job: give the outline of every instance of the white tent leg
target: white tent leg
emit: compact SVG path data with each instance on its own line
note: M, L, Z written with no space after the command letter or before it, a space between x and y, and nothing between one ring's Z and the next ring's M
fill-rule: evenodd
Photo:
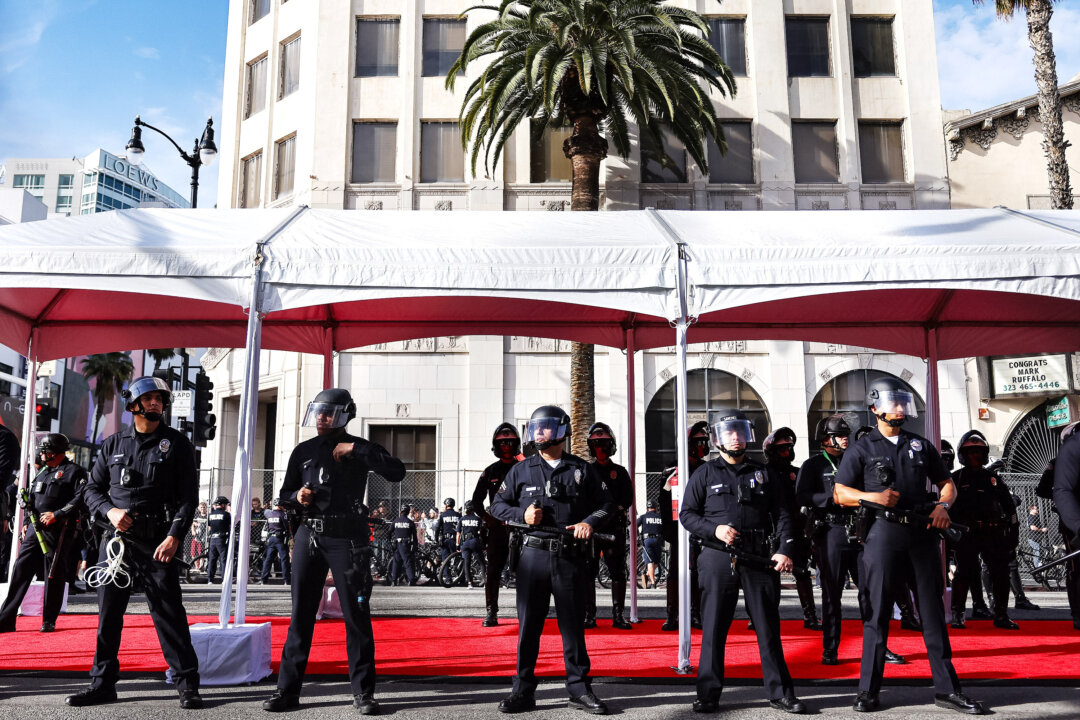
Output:
M633 328L627 328L626 333L627 377L627 409L628 413L627 436L628 452L627 467L631 482L631 505L627 510L630 522L629 535L629 570L630 614L629 622L639 623L637 597L637 580L639 572L637 561L637 546L638 548L636 497L636 411L635 388L635 349Z
M30 461L34 442L34 429L36 425L36 378L38 363L34 355L32 335L28 347L28 371L24 405L23 424L21 440L18 491L29 486L32 472ZM19 540L22 536L22 529L25 522L25 511L17 501L15 509L15 522L12 536L8 575L9 580L13 575L14 567L19 551Z

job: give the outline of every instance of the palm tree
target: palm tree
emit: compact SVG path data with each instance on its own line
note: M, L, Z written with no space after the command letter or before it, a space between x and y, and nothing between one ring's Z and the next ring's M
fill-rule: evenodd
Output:
M499 5L472 7L461 15L477 10L497 11L496 18L477 27L467 38L461 54L447 75L446 88L453 90L457 74L480 58L490 58L490 64L466 91L460 115L463 148L472 143L471 161L474 174L482 146L487 169L496 165L506 142L522 121L531 120L534 139L540 139L549 128L573 126L562 150L572 165L571 211L598 211L600 163L607 154L609 137L622 159L631 155L631 125L636 125L642 141L657 149L663 164L670 162L663 140L666 131L679 140L704 173L708 170L708 137L725 153L727 145L712 102L710 87L721 96L737 92L731 71L708 40L709 26L698 13L664 4L663 0L502 0ZM587 452L584 431L594 421L593 345L573 342L571 353L571 415L574 432L573 453Z
M1047 158L1052 209L1073 209L1073 199L1068 165L1065 153L1069 144L1064 137L1062 114L1062 104L1059 91L1052 35L1049 27L1052 14L1052 0L995 0L994 5L998 17L1007 21L1019 10L1026 12L1029 42L1034 51L1035 77L1039 102L1039 113L1044 135L1044 152ZM977 5L982 5L985 0L972 0Z
M97 443L99 426L104 414L104 407L113 400L118 392L122 391L124 384L132 378L135 369L128 353L122 351L89 355L82 360L82 374L89 380L96 381L92 392L95 404L95 417L91 442Z
M155 361L154 374L156 374L160 369L162 363L169 360L176 355L176 348L164 348L162 349L151 349L146 351L149 356Z

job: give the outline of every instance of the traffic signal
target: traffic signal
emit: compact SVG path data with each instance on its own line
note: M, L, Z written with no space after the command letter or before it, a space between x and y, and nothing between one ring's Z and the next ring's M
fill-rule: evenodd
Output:
M51 432L52 428L51 423L57 416L56 409L52 403L52 399L48 396L36 397L36 430L42 432Z
M193 398L193 443L198 447L205 447L208 441L213 440L216 434L216 416L211 412L213 395L212 390L214 386L205 372L201 371L196 374Z

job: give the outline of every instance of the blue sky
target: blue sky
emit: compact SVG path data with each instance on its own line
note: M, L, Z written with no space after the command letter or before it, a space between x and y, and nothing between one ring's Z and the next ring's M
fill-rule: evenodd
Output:
M0 0L0 163L10 157L51 157L84 156L97 147L120 153L128 139L135 114L166 131L188 151L209 117L220 118L228 0L187 0L177 3L148 0ZM969 0L934 0L942 106L951 109L981 109L1034 93L1033 68L1023 15L1006 24L996 19L992 2L974 8ZM1060 82L1066 82L1080 72L1080 3L1057 3L1051 28L1054 32ZM145 166L184 196L189 194L190 170L166 141L147 130ZM216 199L217 164L200 172L201 206L210 207Z

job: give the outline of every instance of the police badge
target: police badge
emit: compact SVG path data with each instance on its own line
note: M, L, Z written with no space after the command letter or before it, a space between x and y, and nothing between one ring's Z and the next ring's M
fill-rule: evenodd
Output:
M910 443L911 449L915 451L922 451L922 445L921 441L917 439L913 439Z
M166 438L159 441L159 451L163 454L167 453L171 446L171 441Z
M582 478L582 473L580 468L576 468L574 472L574 483L580 485Z

